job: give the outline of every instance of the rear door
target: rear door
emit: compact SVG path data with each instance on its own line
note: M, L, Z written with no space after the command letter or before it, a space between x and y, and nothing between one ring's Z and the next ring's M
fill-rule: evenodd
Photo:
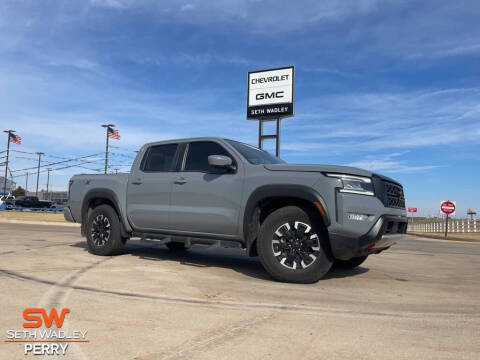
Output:
M176 175L173 184L172 192L170 224L172 230L217 234L238 235L238 219L242 195L243 179L243 169L237 160L220 143L212 141L195 141L187 145L180 170ZM208 163L208 155L223 155L231 157L238 170L232 172L222 169L213 168Z
M169 229L169 214L171 195L171 191L174 178L174 169L178 147L177 143L168 144L154 145L147 149L140 164L132 169L127 187L127 212L129 220L136 231L152 231Z

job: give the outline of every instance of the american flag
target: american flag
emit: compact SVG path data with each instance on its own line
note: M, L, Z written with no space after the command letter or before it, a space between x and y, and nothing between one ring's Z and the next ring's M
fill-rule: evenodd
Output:
M120 138L120 136L118 130L115 130L110 127L108 127L108 137L119 140Z
M12 142L17 144L21 144L21 137L18 135L12 134L14 133L9 133L9 142Z

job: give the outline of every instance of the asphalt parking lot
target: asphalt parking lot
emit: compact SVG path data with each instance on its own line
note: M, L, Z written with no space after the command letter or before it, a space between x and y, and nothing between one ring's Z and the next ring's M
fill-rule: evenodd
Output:
M352 271L332 270L324 280L312 285L285 284L271 281L256 258L249 258L240 250L195 247L184 253L171 253L163 245L142 243L136 240L127 243L125 255L113 257L98 257L88 253L78 228L67 227L0 223L0 314L2 335L5 340L7 329L22 330L24 308L70 308L63 327L67 330L79 329L88 331L88 343L71 343L64 358L79 359L413 359L480 359L480 243L447 242L411 237L383 254L370 257L361 267ZM24 358L24 344L1 342L0 359Z

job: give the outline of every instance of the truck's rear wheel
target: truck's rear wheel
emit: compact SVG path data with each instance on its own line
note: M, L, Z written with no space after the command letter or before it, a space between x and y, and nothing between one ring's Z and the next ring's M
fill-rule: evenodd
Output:
M288 206L277 210L268 215L261 227L257 242L257 249L262 264L270 275L277 280L286 282L307 283L316 282L326 274L332 265L332 261L327 252L326 238L322 229L317 224L318 219L313 219L304 209L294 206Z
M334 263L334 267L346 269L352 269L360 265L367 259L368 255L367 256L355 257L348 260L341 260L337 259Z
M101 205L93 209L88 218L86 229L88 251L93 254L105 256L119 254L122 250L125 242L123 240L121 236L120 222L114 209L108 205Z

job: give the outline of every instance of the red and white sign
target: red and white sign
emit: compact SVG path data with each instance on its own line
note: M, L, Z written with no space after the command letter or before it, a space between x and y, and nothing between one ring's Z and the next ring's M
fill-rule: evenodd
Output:
M442 201L440 207L441 211L445 214L450 215L454 213L455 213L456 206L455 202L449 201Z
M409 207L408 210L408 212L413 213L417 213L417 208L415 207Z

